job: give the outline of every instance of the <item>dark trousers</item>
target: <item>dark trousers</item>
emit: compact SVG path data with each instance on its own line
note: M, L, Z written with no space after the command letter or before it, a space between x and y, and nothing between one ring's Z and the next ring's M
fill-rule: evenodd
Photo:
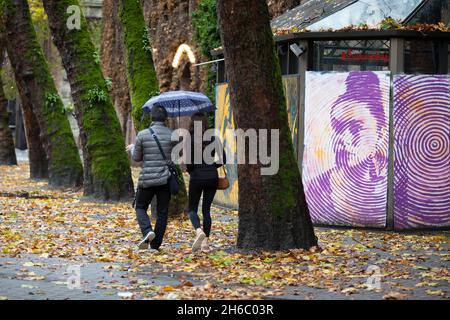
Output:
M156 195L157 199L157 219L154 231L156 236L150 244L151 248L158 249L161 245L167 225L169 203L171 195L168 185L165 185L147 188L139 188L136 197L136 209L137 221L144 237L148 232L152 231L151 221L147 212L154 196Z
M192 223L195 229L201 228L200 221L198 214L198 208L201 196L203 195L202 209L203 219L203 230L207 237L209 237L211 229L211 224L212 224L210 212L212 203L216 193L218 180L216 179L212 179L210 180L190 180L189 187L189 216Z

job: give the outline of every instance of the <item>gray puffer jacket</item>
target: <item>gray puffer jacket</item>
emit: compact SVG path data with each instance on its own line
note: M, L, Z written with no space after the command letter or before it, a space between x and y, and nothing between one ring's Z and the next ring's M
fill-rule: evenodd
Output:
M170 174L165 161L164 161L156 142L151 134L150 130L148 128L139 132L136 139L134 149L132 155L133 160L139 162L143 161L138 183L138 188L146 188L163 185L167 183ZM171 139L172 134L172 130L166 127L163 122L153 122L151 126L159 140L167 159L170 160L173 143Z

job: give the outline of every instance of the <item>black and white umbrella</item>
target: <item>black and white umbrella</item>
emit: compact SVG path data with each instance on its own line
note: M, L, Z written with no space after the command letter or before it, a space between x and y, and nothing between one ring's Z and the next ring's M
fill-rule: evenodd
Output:
M186 91L173 91L169 92L163 93L161 95L153 97L143 105L143 110L149 113L154 105L161 105L166 109L169 117L189 116L199 112L206 113L215 110L215 107L208 97L202 93Z

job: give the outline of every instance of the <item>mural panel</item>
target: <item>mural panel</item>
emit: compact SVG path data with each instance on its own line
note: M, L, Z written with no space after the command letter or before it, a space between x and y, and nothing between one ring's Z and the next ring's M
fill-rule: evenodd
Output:
M439 227L450 226L450 75L397 75L394 79L394 153L395 157L394 166L394 225L396 229L401 229L427 227Z
M225 150L228 155L232 153L236 154L236 144L226 137L226 129L235 129L231 104L230 100L228 84L225 83L216 85L216 108L215 127L220 131L221 137L224 142ZM299 76L288 76L283 78L283 85L286 97L288 112L288 118L293 140L295 152L297 156L298 142L298 137L299 119L298 115L299 109ZM230 181L230 189L223 191L218 191L215 200L216 204L234 208L238 208L238 191L237 164L233 165L227 165L228 178Z
M366 72L332 73L306 72L305 120L305 147L303 167L303 178L306 196L313 220L315 224L358 226L385 227L386 223L389 122L390 76L388 72Z
M215 128L219 130L227 158L230 158L230 154L236 154L236 145L226 135L227 129L235 129L234 121L230 99L228 84L224 84L220 84L216 86L216 103L215 124ZM237 164L226 164L227 172L227 176L231 186L226 190L218 190L215 199L216 203L227 207L236 208L238 207L238 185Z
M298 153L299 121L300 90L300 84L298 76L284 76L283 79L283 85L286 98L287 107L289 124L291 131L292 139L296 157Z

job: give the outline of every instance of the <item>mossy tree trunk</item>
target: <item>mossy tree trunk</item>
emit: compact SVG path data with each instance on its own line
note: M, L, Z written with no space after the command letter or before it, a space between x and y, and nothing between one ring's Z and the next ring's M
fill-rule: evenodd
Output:
M46 152L42 143L40 136L41 133L36 116L33 111L31 105L26 101L20 103L22 111L25 132L28 148L28 154L30 170L30 179L44 179L48 178L48 164ZM5 7L5 0L0 0L0 33L6 34L5 28L6 26L6 16L4 11Z
M69 29L66 24L71 15L66 10L71 6L79 6L78 0L43 0L45 10L48 16L49 24L54 42L60 53L69 81L75 106L75 112L79 127L83 150L84 172L84 194L105 200L109 199L116 200L124 198L130 198L134 193L130 165L126 154L124 140L118 120L108 92L108 88L99 63L98 55L90 37L86 20L81 13L80 18L80 29Z
M7 101L4 94L3 87L3 82L0 76L0 165L17 165L17 161L15 151L15 147L11 131L9 127L9 122L7 108ZM3 35L4 34L0 33L0 64L3 60L4 56L4 40ZM1 72L1 65L0 70Z
M38 41L31 17L27 0L4 0L5 5L7 48L8 54L13 68L18 89L22 102L31 105L38 121L41 132L41 137L48 159L48 165L49 185L59 187L69 187L82 185L83 170L79 154L62 101L59 95L52 77L49 71L48 65Z
M110 91L110 95L121 125L123 134L127 144L131 144L135 136L135 127L132 120L132 108L126 69L122 27L119 16L119 2L116 0L103 0L103 31L101 47L102 68L105 76L111 79Z
M238 166L239 186L239 228L237 245L242 248L276 250L295 248L309 248L317 244L303 189L301 177L295 157L288 121L280 69L269 21L269 12L266 0L218 0L218 14L224 54L227 64L227 76L229 80L232 106L237 127L243 129L278 129L280 134L279 149L279 171L274 175L260 175L261 165L252 165L242 164Z
M133 116L137 130L142 130L148 127L149 120L141 122L142 114L142 106L153 96L158 94L159 88L156 72L153 62L147 30L144 19L143 12L140 2L136 0L120 0L120 7L119 13L123 31L126 67L129 86L133 109ZM181 175L180 184L180 193L176 196L172 198L169 209L169 216L178 216L184 212L187 202L187 195L184 181Z
M133 116L136 128L136 131L142 130L148 126L148 122L141 122L142 114L142 106L153 96L159 94L159 87L152 56L150 43L141 5L138 0L119 0L119 15L122 27L123 33L124 48L127 74L133 110Z

